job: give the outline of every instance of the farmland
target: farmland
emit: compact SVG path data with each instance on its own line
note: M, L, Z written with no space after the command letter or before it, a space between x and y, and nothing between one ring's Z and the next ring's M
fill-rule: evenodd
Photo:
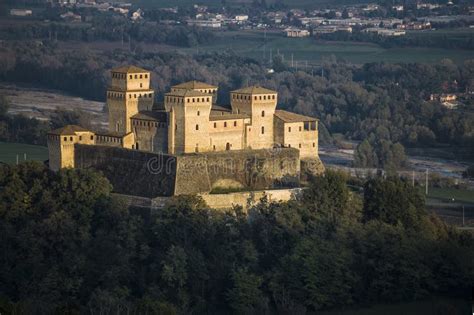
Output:
M0 142L0 162L11 164L16 163L17 155L20 162L25 160L25 153L26 155L26 160L43 161L48 159L48 155L47 148L42 146L30 145L26 144L14 143L8 143Z
M373 43L329 41L316 40L312 38L285 38L280 32L246 31L236 31L232 32L219 32L216 39L212 44L196 48L180 49L187 52L217 52L228 51L246 57L269 60L270 54L274 55L279 52L287 62L291 63L292 54L295 66L297 60L300 66L308 64L319 64L325 58L332 56L358 64L370 62L387 62L391 63L404 62L424 62L435 63L447 57L458 63L472 58L472 51L467 50L417 47L407 47L385 48Z

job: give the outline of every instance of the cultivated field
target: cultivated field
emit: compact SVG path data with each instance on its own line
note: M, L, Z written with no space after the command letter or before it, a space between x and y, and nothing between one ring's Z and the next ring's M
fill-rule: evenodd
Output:
M48 151L46 147L33 145L14 143L8 143L0 142L0 162L11 164L15 164L17 160L17 155L19 162L25 161L25 153L26 155L26 160L43 161L48 159Z
M245 57L250 57L259 60L270 60L270 54L274 55L280 53L289 64L293 55L293 65L303 67L307 64L320 64L323 59L332 56L358 64L373 62L388 62L392 63L403 62L426 62L431 63L438 62L442 59L447 58L459 63L473 58L473 52L469 50L415 47L384 48L376 44L344 41L324 41L311 38L285 38L281 32L275 31L270 32L250 31L233 31L217 33L217 39L211 44L193 48L178 50L189 52L216 52L229 51ZM425 36L436 36L431 34Z

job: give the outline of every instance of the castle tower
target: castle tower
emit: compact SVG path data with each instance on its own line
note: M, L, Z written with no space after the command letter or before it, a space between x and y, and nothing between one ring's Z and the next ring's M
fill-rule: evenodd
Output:
M218 87L203 82L197 81L190 81L188 82L182 83L171 87L171 92L173 92L181 90L189 90L198 91L202 93L209 94L211 94L213 99L213 104L215 104L217 99L217 97Z
M75 153L74 144L84 144L91 145L95 144L96 137L94 133L79 126L73 125L68 125L66 126L48 133L47 142L49 153L49 166L51 170L56 171L62 168L74 168Z
M205 152L210 150L209 124L209 118L212 105L212 95L193 90L178 89L165 94L165 109L170 112L168 149L168 153L173 154L200 152Z
M112 70L112 82L107 92L107 103L109 114L109 132L121 135L127 134L132 131L130 118L134 115L141 111L147 111L152 110L154 98L154 92L150 87L150 72L134 66L128 66L117 68Z
M246 146L253 149L272 148L274 143L274 125L273 121L277 103L277 92L258 86L253 86L233 91L231 93L231 104L233 112L239 114L247 114L251 116L251 125L247 125L246 136Z

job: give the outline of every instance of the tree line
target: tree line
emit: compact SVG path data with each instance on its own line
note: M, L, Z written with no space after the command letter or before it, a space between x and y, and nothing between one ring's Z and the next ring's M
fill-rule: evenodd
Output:
M89 22L77 24L65 23L61 21L45 22L41 21L26 23L10 24L0 27L0 39L9 40L43 40L76 41L90 42L99 41L123 41L127 46L131 43L145 43L166 44L181 47L192 47L211 42L215 37L214 33L204 29L183 25L173 26L163 25L152 22L141 21L133 22L126 17L103 13L105 14L92 16Z
M0 165L0 311L7 313L170 314L189 313L230 313L245 314L268 313L300 314L336 307L415 301L437 294L468 299L474 278L473 266L474 252L472 234L458 231L425 212L424 198L407 183L395 178L388 179L374 178L359 184L363 193L349 190L347 184L352 181L343 174L329 171L325 175L313 178L307 191L296 200L282 203L269 202L265 197L246 214L238 206L226 212L219 212L208 208L201 198L194 196L175 197L162 209L153 211L147 215L127 208L120 198L111 196L111 186L105 178L91 170L63 170L57 173L49 171L42 165L30 162L13 167Z

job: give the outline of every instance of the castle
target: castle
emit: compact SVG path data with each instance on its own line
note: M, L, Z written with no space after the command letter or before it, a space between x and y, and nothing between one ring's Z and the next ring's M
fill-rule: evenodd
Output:
M297 150L295 172L300 172L299 160L318 160L318 119L276 109L278 98L277 92L258 86L247 87L230 92L230 108L216 105L218 87L205 83L193 81L172 86L170 91L164 95L164 104L154 104L155 93L150 87L151 72L134 66L127 66L111 70L111 84L107 92L107 101L109 128L107 132L93 131L74 125L69 125L48 133L49 167L53 170L71 167L84 167L85 159L91 159L90 154L104 147L119 148L128 152L118 151L132 158L134 151L158 154L175 157L194 156L213 152L231 154L240 152L255 153L261 150L293 148ZM87 154L79 154L85 145L96 148ZM96 166L96 161L86 164L91 167Z

